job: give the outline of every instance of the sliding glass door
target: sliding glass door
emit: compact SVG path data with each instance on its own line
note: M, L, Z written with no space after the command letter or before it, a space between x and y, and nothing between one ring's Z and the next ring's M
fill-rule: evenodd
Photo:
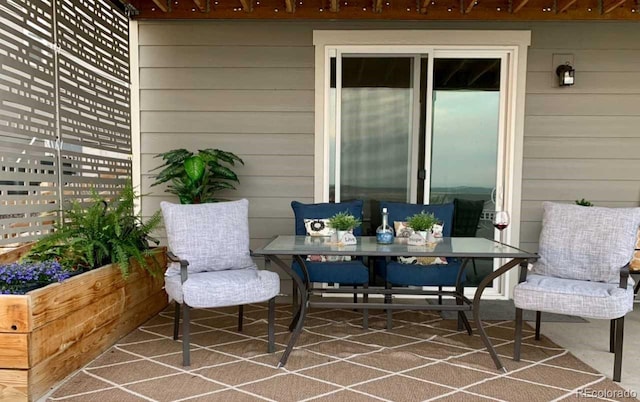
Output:
M501 201L504 176L504 125L506 85L506 52L430 50L418 53L404 54L386 51L374 52L369 47L361 51L335 52L330 61L330 86L328 90L328 173L329 199L336 202L357 199L365 200L365 233L371 234L379 223L378 203L382 200L428 204L450 202L456 199L484 201L483 210L476 235L491 238L498 236L491 225L491 215ZM479 263L468 274L473 282L494 268L491 262Z

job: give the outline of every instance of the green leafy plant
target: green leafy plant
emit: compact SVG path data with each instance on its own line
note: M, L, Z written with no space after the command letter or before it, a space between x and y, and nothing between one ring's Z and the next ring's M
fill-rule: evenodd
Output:
M407 217L407 225L415 231L425 231L430 230L437 221L433 213L426 213L425 211L421 211L420 213Z
M134 213L134 202L137 197L132 186L128 183L117 199L107 202L94 191L90 205L86 207L77 202L72 202L69 209L63 211L64 223L56 225L55 231L39 240L24 258L29 261L57 260L66 270L88 270L112 263L118 263L124 277L128 276L131 257L143 267L153 273L158 272L158 266L149 266L145 257L151 256L155 252L149 245L149 241L159 243L148 234L158 227L161 220L160 210L143 223L141 216Z
M580 200L575 200L575 204L577 205L586 206L594 206L594 204L589 201L583 198Z
M328 223L329 227L333 228L337 230L344 231L351 230L361 225L361 220L352 215L348 211L336 213L336 214L329 218Z
M155 177L154 186L167 182L171 182L166 191L178 196L181 204L193 204L223 201L215 196L218 191L228 189L235 189L233 182L239 183L238 177L228 166L235 166L236 162L244 164L241 158L233 153L216 149L209 149L199 150L197 155L183 148L162 153L155 156L163 159L164 163L151 171L163 168Z

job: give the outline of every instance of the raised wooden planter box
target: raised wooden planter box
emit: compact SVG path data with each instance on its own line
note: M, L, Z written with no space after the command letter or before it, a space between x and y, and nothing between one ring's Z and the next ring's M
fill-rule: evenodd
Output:
M20 295L0 295L0 400L33 401L47 393L51 387L99 355L127 334L162 310L167 304L163 275L152 276L136 264L132 264L130 276L124 280L118 265L109 265L72 277L61 283L57 283ZM17 249L1 256L0 263L16 261L25 249ZM163 268L166 264L165 252L159 252L156 257Z

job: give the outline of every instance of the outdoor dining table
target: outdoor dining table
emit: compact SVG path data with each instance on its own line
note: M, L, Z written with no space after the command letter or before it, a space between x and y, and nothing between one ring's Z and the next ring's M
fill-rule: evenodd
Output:
M436 243L429 243L425 245L409 245L406 239L396 238L392 244L378 244L375 237L358 237L356 245L343 245L328 238L305 236L279 235L275 237L263 247L254 251L254 255L264 256L267 265L271 260L292 277L294 285L300 295L300 304L292 325L292 335L277 367L284 366L302 330L308 308L318 306L337 308L386 309L389 323L392 309L471 311L479 334L498 370L506 371L485 331L480 317L481 297L486 287L491 285L492 281L516 266L521 266L521 270L527 269L528 262L536 259L537 255L503 243L483 238L467 238L463 237L443 238ZM385 303L370 303L310 301L311 285L308 280L305 260L307 255L343 256L384 258L388 259L401 256L457 258L463 260L458 273L459 283L467 260L474 258L485 258L500 259L502 265L484 278L477 287L472 301L464 296L462 284L458 283L455 291L435 291L401 288L376 288L344 289L338 290L345 293L380 294L385 296ZM450 296L456 299L456 305L392 303L390 297L397 294L442 295ZM303 279L292 269L290 264L282 260L281 256L289 256L297 260L303 271ZM459 317L466 321L465 313L459 313Z

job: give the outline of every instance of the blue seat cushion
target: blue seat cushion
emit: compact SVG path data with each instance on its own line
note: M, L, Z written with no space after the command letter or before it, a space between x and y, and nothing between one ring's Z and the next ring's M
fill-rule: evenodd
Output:
M385 259L378 258L375 265L376 274L383 278L392 285L407 286L455 286L460 262L450 259L448 264L419 265L415 264L403 264L394 260L387 263ZM436 218L444 223L443 236L450 237L452 232L454 207L454 203L426 205L384 201L380 203L380 208L387 208L389 219L389 225L393 227L394 221L406 221L409 216L422 212L433 213ZM466 276L464 272L460 281L464 282Z
M383 264L377 264L376 272L392 285L405 286L455 286L457 276L461 263L457 261L451 262L447 264L422 265L414 264L403 264L395 261L391 261L385 265ZM462 272L461 283L466 280L466 273Z
M369 277L369 270L360 260L355 261L341 262L317 262L305 261L309 275L310 282L319 282L336 283L348 285L360 285L368 283ZM303 279L302 269L296 260L292 264L292 269Z

